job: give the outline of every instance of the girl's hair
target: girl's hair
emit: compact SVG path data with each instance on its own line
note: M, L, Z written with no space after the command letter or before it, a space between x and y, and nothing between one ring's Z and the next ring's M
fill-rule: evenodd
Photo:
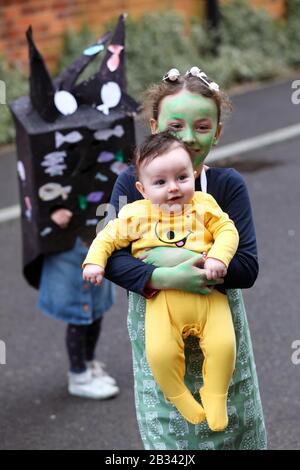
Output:
M140 146L135 148L134 159L135 170L136 176L138 176L140 167L145 163L149 163L156 158L169 151L174 144L179 147L185 150L188 154L192 162L192 159L190 151L186 144L175 136L167 131L164 131L159 133L148 136Z
M145 112L148 118L158 119L159 111L159 107L162 100L167 96L176 94L183 90L184 90L209 98L213 99L216 104L218 112L218 122L224 119L229 114L232 109L232 105L228 96L223 91L214 91L208 88L199 78L190 75L186 76L180 76L175 82L167 81L163 81L157 84L151 85L145 93L145 101L144 106Z

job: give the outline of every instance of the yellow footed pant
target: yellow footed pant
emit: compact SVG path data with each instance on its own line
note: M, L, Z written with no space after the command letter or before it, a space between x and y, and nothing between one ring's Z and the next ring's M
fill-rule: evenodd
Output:
M235 366L235 336L229 304L226 296L214 290L208 295L198 295L172 290L162 290L154 297L147 300L145 330L147 358L155 379L167 399L174 404L187 421L196 424L206 419L210 428L214 431L220 431L226 428L228 423L227 406L227 396L229 385ZM204 355L203 372L203 380L204 384L200 391L203 407L196 401L184 382L185 368L184 345L184 338L192 334L199 338L199 345Z

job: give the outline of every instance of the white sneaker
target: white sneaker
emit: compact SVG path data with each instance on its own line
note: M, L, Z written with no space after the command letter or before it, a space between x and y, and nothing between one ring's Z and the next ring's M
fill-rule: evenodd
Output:
M119 389L117 386L107 383L103 382L103 380L93 377L92 371L88 369L84 372L79 374L68 372L68 390L70 394L75 396L88 398L95 399L105 399L110 398L115 396L119 393Z
M116 385L116 380L108 374L105 370L105 364L99 361L95 360L86 363L88 370L91 370L93 377L101 379L104 382L111 385Z

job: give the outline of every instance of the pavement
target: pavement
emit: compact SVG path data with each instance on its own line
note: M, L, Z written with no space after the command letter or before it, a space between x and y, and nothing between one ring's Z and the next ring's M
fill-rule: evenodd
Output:
M131 355L126 325L127 305L126 293L118 287L116 303L107 315L98 347L98 356L105 362L110 373L117 379L122 393L115 399L95 402L68 396L66 389L66 372L68 367L64 344L65 325L41 315L36 306L36 292L27 285L21 276L21 241L19 219L0 224L0 296L1 300L0 321L0 339L6 343L6 365L0 365L0 449L70 449L135 450L142 449L135 416ZM269 449L300 449L300 398L299 394L300 366L292 363L292 343L300 338L300 322L299 318L300 290L298 286L300 271L299 247L300 233L299 203L300 199L300 165L299 152L300 137L217 162L216 166L232 166L242 173L246 181L251 198L259 248L260 274L254 288L243 291L252 337L268 434ZM233 96L234 112L224 131L220 146L246 139L298 123L300 115L300 106L291 103L291 80ZM12 148L0 153L0 209L18 204L15 152ZM138 128L139 140L146 130L140 124Z

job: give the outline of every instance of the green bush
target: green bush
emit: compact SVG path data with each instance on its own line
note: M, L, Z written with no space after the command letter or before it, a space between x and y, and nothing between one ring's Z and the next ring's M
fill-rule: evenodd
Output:
M6 64L3 58L0 57L0 79L4 81L6 85L6 105L0 105L0 144L4 144L9 143L13 141L15 137L15 133L12 116L7 105L10 101L12 101L18 97L28 93L28 79L17 67L13 68L9 68Z
M263 10L252 8L247 0L233 0L221 8L221 18L220 33L221 43L218 56L212 54L214 38L212 32L207 31L205 24L201 24L199 18L192 18L190 33L186 34L183 18L180 14L170 11L149 14L145 15L137 21L128 17L126 25L126 42L128 90L138 101L148 85L159 80L170 67L177 67L183 72L193 65L198 65L223 86L228 87L237 82L269 79L277 76L289 66L297 63L295 54L291 52L290 45L292 33L288 33L287 22L274 20ZM61 63L65 64L78 53L80 38L77 32L73 40L69 37L65 44L63 58ZM296 18L300 20L300 11L293 5L290 22L294 22ZM300 4L300 0L293 0L289 3ZM114 25L109 24L111 31Z
M129 92L139 99L142 91L150 84L159 80L170 68L175 67L182 71L186 71L191 64L195 64L199 62L199 55L196 46L184 32L184 22L182 17L176 13L172 12L146 14L138 22L130 21L127 22L127 33L126 31L127 43L126 47L127 55L127 64Z
M148 85L161 79L169 68L176 67L185 72L191 65L198 65L223 87L228 87L238 82L268 79L279 75L289 67L299 66L300 62L300 0L287 0L287 17L277 22L261 9L253 9L246 0L233 0L221 8L221 22L219 34L221 41L218 55L213 54L214 36L198 18L192 18L189 34L187 34L183 19L180 14L170 11L148 14L137 20L127 19L126 28L126 40L128 92L137 99L141 100L141 95ZM57 68L57 74L79 56L80 52L95 41L95 35L85 24L80 32L70 30L65 33L63 49ZM7 88L8 101L28 92L28 81L17 68L13 69L6 67L0 57L0 78L9 84ZM14 134L12 122L7 106L0 106L0 144L12 141ZM86 78L99 69L99 64L104 55L103 51L101 56L91 63L79 80ZM106 28L112 31L115 25L114 21Z
M287 0L287 21L286 30L288 45L287 53L286 54L289 65L293 67L300 65L300 30L299 26L300 16L300 0Z

